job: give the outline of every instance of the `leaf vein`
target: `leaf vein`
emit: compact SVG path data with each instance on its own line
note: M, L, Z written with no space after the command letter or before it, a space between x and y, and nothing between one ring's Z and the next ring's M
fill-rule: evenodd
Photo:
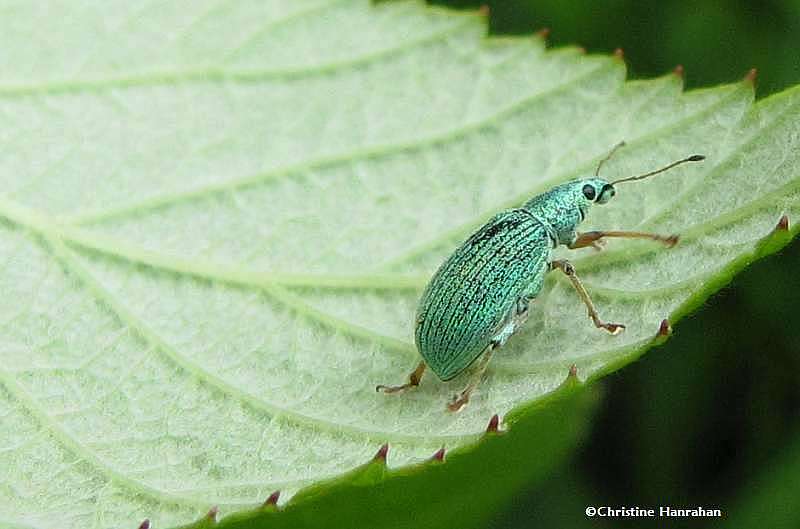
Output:
M540 99L553 96L575 84L587 80L613 66L615 62L608 60L598 67L544 91L531 94L485 118L425 137L403 142L390 143L361 148L283 167L274 168L258 174L192 189L158 196L104 210L95 210L63 217L59 220L71 224L89 224L137 214L213 195L251 186L275 179L299 175L310 171L347 164L363 160L391 156L403 152L414 151L463 137L491 126L506 116L518 112Z

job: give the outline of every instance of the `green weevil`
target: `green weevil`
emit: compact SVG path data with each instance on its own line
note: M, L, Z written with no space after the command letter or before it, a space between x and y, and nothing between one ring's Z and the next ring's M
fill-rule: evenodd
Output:
M476 231L446 259L429 282L420 299L416 315L415 342L422 359L403 385L393 386L378 385L375 390L393 394L418 385L427 366L443 381L451 380L478 361L473 375L466 386L448 405L448 410L457 411L464 406L482 377L493 351L505 344L527 319L530 302L540 293L547 272L558 269L568 277L588 311L589 316L596 327L616 335L625 328L624 324L603 322L570 261L551 259L552 250L561 244L573 249L591 246L599 249L601 239L615 237L650 239L671 247L677 243L678 236L632 231L599 231L577 232L578 225L584 220L591 204L606 204L616 194L615 185L625 182L640 180L668 170L683 163L701 161L705 156L693 155L644 174L610 182L598 177L601 167L624 142L620 142L598 165L593 177L569 181L532 198L520 207L500 212Z

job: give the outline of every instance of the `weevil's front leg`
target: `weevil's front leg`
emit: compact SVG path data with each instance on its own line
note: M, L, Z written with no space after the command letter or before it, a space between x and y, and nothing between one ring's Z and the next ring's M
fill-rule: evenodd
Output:
M452 412L458 412L464 405L468 403L471 392L478 386L485 372L494 349L498 347L498 343L492 342L486 348L482 354L468 384L465 387L458 395L454 396L453 400L447 406L448 410Z
M588 310L588 314L596 327L605 329L612 334L617 334L625 329L625 325L616 323L606 323L601 320L588 293L580 280L577 276L573 265L568 260L553 260L550 264L551 269L559 268L569 279L578 293Z
M395 386L380 385L376 386L376 391L386 393L395 393L403 391L410 388L418 386L427 366L426 362L421 360L415 369L409 376L409 382L403 385Z
M663 243L668 247L673 247L678 243L679 235L672 235L666 236L653 233L633 231L589 231L587 232L579 233L573 243L569 245L569 248L574 249L590 246L596 249L601 249L601 239L614 237L619 238L625 238L648 239Z

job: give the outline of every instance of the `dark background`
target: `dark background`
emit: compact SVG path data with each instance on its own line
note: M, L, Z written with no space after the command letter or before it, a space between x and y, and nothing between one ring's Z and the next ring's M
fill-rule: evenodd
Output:
M800 239L778 254L754 264L695 313L677 324L674 336L663 346L648 352L642 359L605 379L606 396L589 435L577 453L544 482L534 483L512 499L507 511L497 514L490 525L497 528L646 527L727 527L800 528L800 313ZM687 89L737 81L752 67L758 68L757 95L760 99L800 82L800 0L753 2L727 0L674 1L509 0L483 1L433 0L435 4L474 9L484 3L490 7L490 33L523 34L550 27L549 45L579 44L590 53L609 53L623 47L630 78L659 76L683 64ZM726 520L658 519L588 519L583 513L587 505L656 507L660 506L722 508Z

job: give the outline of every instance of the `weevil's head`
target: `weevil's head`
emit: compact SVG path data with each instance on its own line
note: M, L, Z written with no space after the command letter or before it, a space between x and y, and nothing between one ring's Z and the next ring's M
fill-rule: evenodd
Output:
M529 200L523 206L543 221L547 223L560 241L568 241L572 239L576 228L586 217L591 205L607 203L616 193L615 188L606 180L595 177L591 177L567 182Z
M573 199L581 215L581 221L585 217L591 205L598 204L605 204L615 196L616 191L613 185L604 179L595 177L591 178L577 180L570 183Z
M615 196L616 191L613 185L604 179L594 177L577 181L576 186L580 188L580 194L585 202L586 206L593 204L605 204Z

